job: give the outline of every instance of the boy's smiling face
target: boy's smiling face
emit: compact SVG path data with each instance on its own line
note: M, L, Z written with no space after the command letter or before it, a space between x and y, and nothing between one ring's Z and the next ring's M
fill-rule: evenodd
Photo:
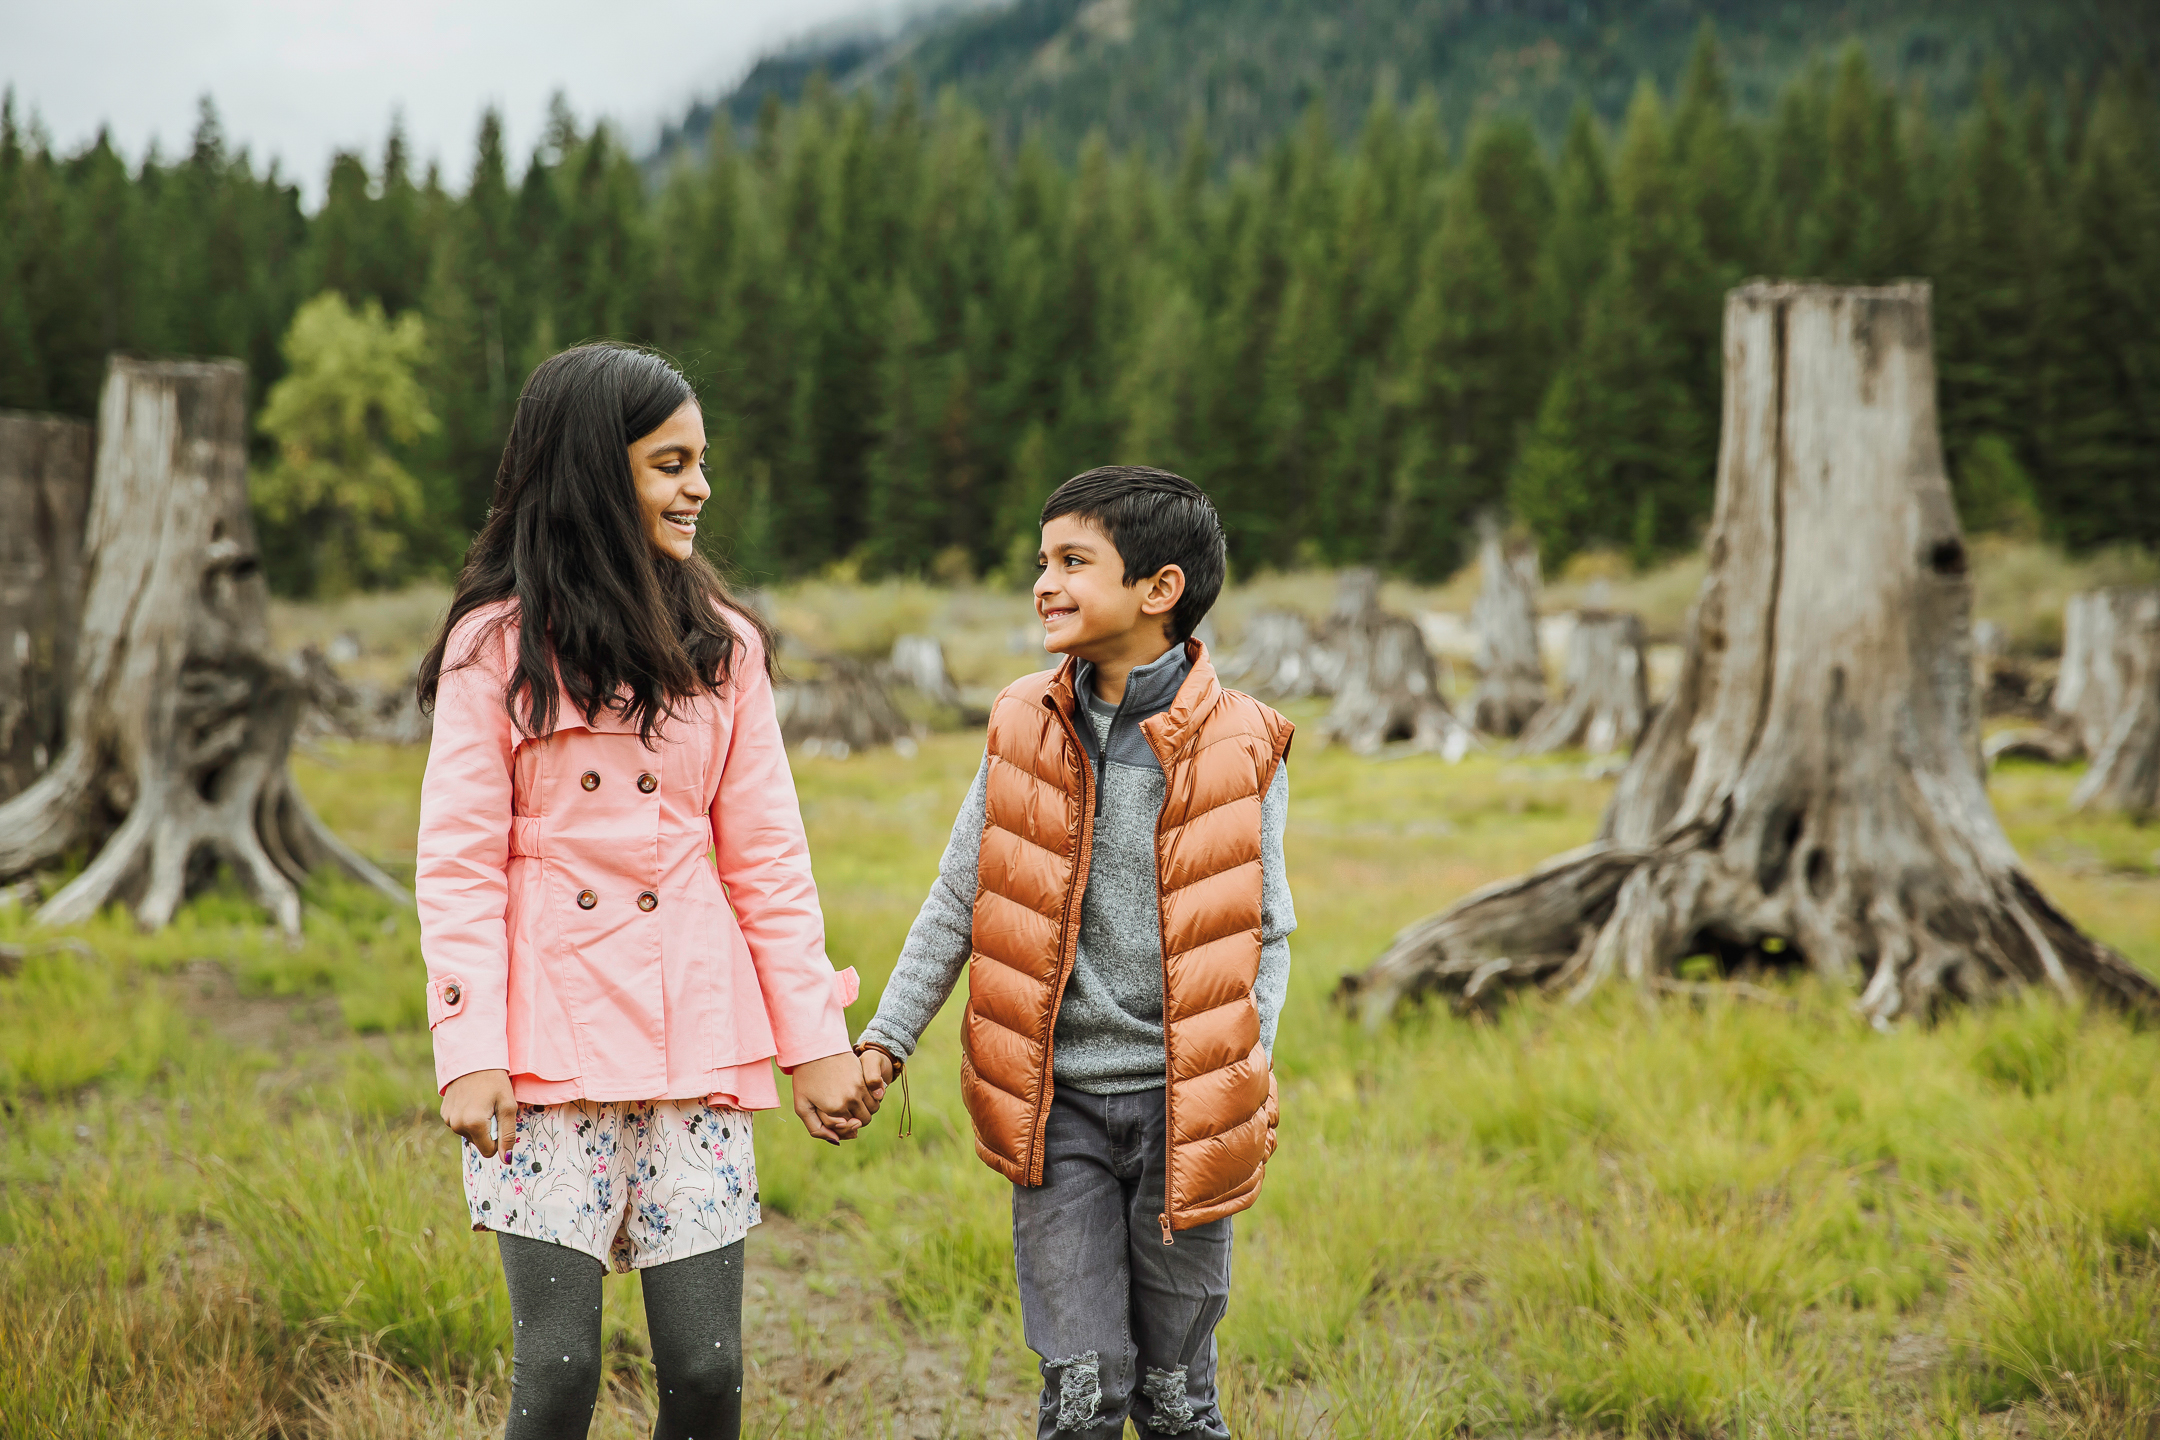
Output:
M1097 663L1147 663L1170 648L1168 620L1185 588L1183 568L1173 565L1126 585L1124 560L1102 528L1076 515L1064 515L1044 523L1038 563L1041 572L1034 588L1034 601L1045 628L1046 651L1072 655Z

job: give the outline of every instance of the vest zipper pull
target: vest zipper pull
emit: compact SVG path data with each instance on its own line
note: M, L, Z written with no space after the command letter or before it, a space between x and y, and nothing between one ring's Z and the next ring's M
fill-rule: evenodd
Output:
M1167 1214L1163 1213L1158 1216L1161 1227L1162 1240L1163 1246L1170 1246L1174 1244L1172 1233Z

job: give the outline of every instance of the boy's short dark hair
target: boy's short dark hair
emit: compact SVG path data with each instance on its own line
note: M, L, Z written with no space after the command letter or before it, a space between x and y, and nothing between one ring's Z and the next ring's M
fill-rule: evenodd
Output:
M1064 481L1045 503L1040 523L1071 514L1102 529L1123 559L1127 586L1174 563L1182 569L1187 584L1168 620L1173 644L1187 641L1217 599L1226 574L1226 548L1223 530L1212 502L1196 484L1171 472L1144 466L1104 466Z

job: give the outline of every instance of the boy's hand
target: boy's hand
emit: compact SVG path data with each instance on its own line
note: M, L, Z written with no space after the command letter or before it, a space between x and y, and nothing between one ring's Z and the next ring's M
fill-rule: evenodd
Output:
M877 1048L865 1048L860 1054L862 1079L869 1096L873 1113L880 1108L885 1094L894 1077L895 1073L890 1056Z
M442 1093L441 1116L446 1126L474 1145L483 1157L495 1157L499 1147L506 1164L515 1132L518 1107L507 1070L495 1069L468 1073L453 1080ZM490 1120L496 1121L496 1133L491 1133Z
M853 1137L875 1112L854 1055L849 1050L798 1065L792 1073L793 1103L796 1112L810 1135L836 1145Z

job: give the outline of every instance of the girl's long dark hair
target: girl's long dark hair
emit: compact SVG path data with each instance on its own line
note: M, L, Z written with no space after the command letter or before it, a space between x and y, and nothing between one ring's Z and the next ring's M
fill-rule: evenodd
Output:
M676 367L648 351L616 344L585 344L560 352L533 370L519 399L496 481L491 512L467 554L441 634L421 664L416 687L421 708L432 711L442 673L472 663L490 637L515 618L519 652L503 698L504 707L529 736L553 732L563 697L593 724L605 709L634 724L649 747L655 728L684 701L723 688L738 657L735 638L721 607L759 633L769 674L773 665L772 634L760 617L732 599L716 570L700 555L679 562L659 552L646 532L627 449L660 426L695 394ZM518 603L454 660L446 654L452 632L475 609L511 598Z

